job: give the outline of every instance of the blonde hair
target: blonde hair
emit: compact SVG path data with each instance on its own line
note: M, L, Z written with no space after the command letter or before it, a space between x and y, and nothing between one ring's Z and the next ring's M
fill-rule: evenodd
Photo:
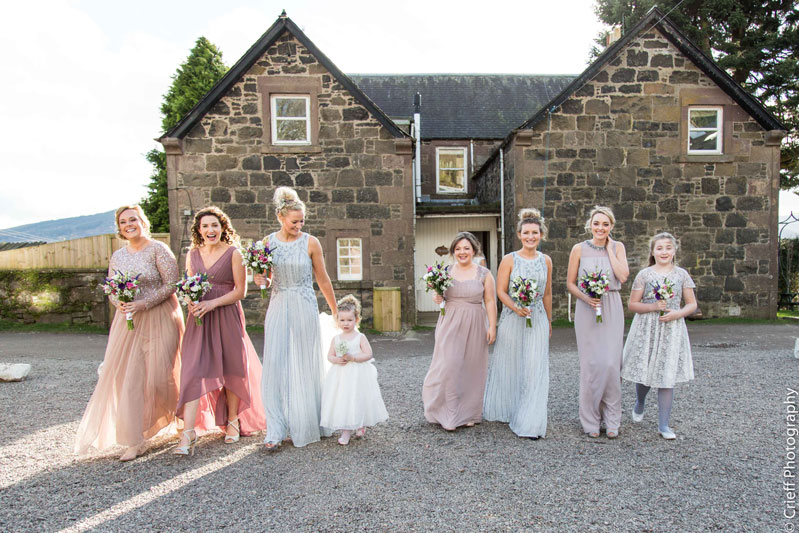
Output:
M600 214L604 215L610 219L611 226L615 226L616 221L615 217L611 208L604 206L595 205L593 209L590 211L589 216L585 224L584 228L587 232L591 233L591 224L593 219L595 215Z
M521 233L522 227L526 224L538 224L541 234L541 241L546 239L547 230L544 219L539 210L532 208L524 208L520 210L518 215L517 232Z
M481 253L481 247L479 242L473 234L469 232L459 232L455 237L450 246L449 251L450 255L454 255L455 247L460 241L465 239L469 242L473 249L475 256Z
M201 219L206 216L215 216L220 223L221 229L220 241L229 245L237 245L240 239L229 218L222 210L215 206L209 206L202 209L195 214L193 223L191 229L191 235L192 239L191 248L196 248L204 245L204 240L200 232Z
M117 237L126 241L128 240L123 233L119 224L120 215L127 210L134 210L142 223L143 231L149 238L150 234L150 223L142 208L138 204L126 205L118 208L115 213L115 222L117 230Z
M276 189L273 198L273 202L275 206L276 215L285 217L288 211L296 210L300 210L305 214L305 204L300 199L295 190L289 187L282 186Z
M653 253L655 243L660 240L670 240L674 248L675 253L672 259L672 263L676 265L676 253L679 248L679 241L671 234L667 232L661 232L652 237L649 241L649 249L648 262L649 266L653 266L656 262Z
M356 321L356 323L360 323L361 319L361 304L355 296L351 294L348 294L338 300L337 305L338 311L353 311Z

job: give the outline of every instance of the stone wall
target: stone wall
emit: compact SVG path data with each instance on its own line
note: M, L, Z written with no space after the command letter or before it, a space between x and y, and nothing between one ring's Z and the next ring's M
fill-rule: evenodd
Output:
M677 260L695 279L700 307L705 316L724 316L775 317L777 300L776 218L779 163L779 136L776 140L661 35L652 30L633 41L587 84L580 88L552 114L550 127L546 118L529 131L518 133L504 161L517 185L515 193L506 197L506 207L515 214L521 207L542 207L550 229L549 239L541 248L554 259L553 303L557 316L565 317L567 300L565 282L569 252L574 244L588 237L583 228L588 212L596 203L612 207L618 220L613 237L625 242L632 276L622 289L625 303L633 276L646 265L648 239L659 231L670 231L683 242ZM725 127L723 156L687 156L686 123L687 107L691 105L722 105ZM506 215L505 230L512 233L515 217Z
M403 323L415 322L413 266L413 219L412 160L410 140L396 138L362 106L300 42L286 32L201 120L182 142L182 153L167 150L170 187L170 208L173 247L177 256L187 244L190 217L183 214L213 203L229 214L237 231L245 238L260 238L280 228L271 203L276 186L293 186L307 206L305 231L319 238L325 252L326 266L339 296L354 289L365 298L365 319L371 319L371 286L397 286L402 288ZM269 92L310 93L312 101L312 146L275 146L270 143ZM336 237L361 237L363 244L364 281L357 283L336 281ZM249 323L261 322L267 303L253 293L245 303ZM328 308L319 294L321 310Z
M27 324L44 323L89 324L109 328L109 305L105 296L98 287L107 274L107 270L8 270L0 271L0 319Z

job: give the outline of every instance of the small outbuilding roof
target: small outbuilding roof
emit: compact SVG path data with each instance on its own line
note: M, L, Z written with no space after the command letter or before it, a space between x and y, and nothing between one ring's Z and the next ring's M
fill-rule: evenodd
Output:
M422 139L502 139L545 105L574 79L576 75L519 75L497 74L350 74L350 78L378 107L395 120L411 118L414 112L414 96L418 91L421 95L420 123Z

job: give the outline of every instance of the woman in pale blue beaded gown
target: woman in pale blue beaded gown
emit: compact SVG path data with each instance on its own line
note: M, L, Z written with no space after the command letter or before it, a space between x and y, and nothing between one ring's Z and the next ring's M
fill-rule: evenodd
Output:
M549 383L549 340L551 333L552 299L551 281L552 265L551 258L536 250L541 240L545 238L546 230L543 218L537 209L522 209L519 214L517 235L522 245L521 249L505 256L499 265L497 281L497 294L504 306L498 327L497 340L490 361L485 395L483 416L486 420L508 422L512 431L519 436L535 439L545 436L547 423L547 407ZM508 293L510 282L517 277L535 280L538 285L539 296L530 307L524 307L515 302ZM532 327L525 326L529 316Z
M332 284L325 268L322 249L318 239L301 231L304 224L305 206L292 188L280 187L274 193L274 202L281 229L265 238L272 252L271 294L264 326L264 349L262 383L262 394L266 415L266 435L264 442L268 450L274 450L288 437L297 448L320 439L320 415L322 382L324 368L318 307L313 285L313 276L335 317L337 310ZM254 282L259 285L267 285L265 276L255 274Z

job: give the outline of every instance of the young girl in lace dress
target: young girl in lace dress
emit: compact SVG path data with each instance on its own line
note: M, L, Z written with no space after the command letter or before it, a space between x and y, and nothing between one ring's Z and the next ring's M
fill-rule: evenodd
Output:
M629 310L636 312L624 347L622 378L636 383L636 402L632 412L633 422L641 422L643 418L646 396L652 386L658 388L659 434L666 439L675 439L676 435L668 424L673 401L675 383L690 381L694 378L690 344L684 318L696 310L697 306L694 294L695 285L690 276L685 270L676 266L675 255L679 245L673 235L664 232L656 235L649 242L649 266L640 271L634 281L628 303ZM671 286L671 296L658 288ZM681 299L686 302L681 308Z
M326 433L342 429L338 444L347 445L353 432L360 438L365 434L365 428L387 420L388 416L380 391L377 379L377 371L373 364L372 349L366 337L356 329L361 317L361 305L351 293L338 301L338 323L342 333L332 339L327 358L333 365L328 372L323 385L320 424Z

